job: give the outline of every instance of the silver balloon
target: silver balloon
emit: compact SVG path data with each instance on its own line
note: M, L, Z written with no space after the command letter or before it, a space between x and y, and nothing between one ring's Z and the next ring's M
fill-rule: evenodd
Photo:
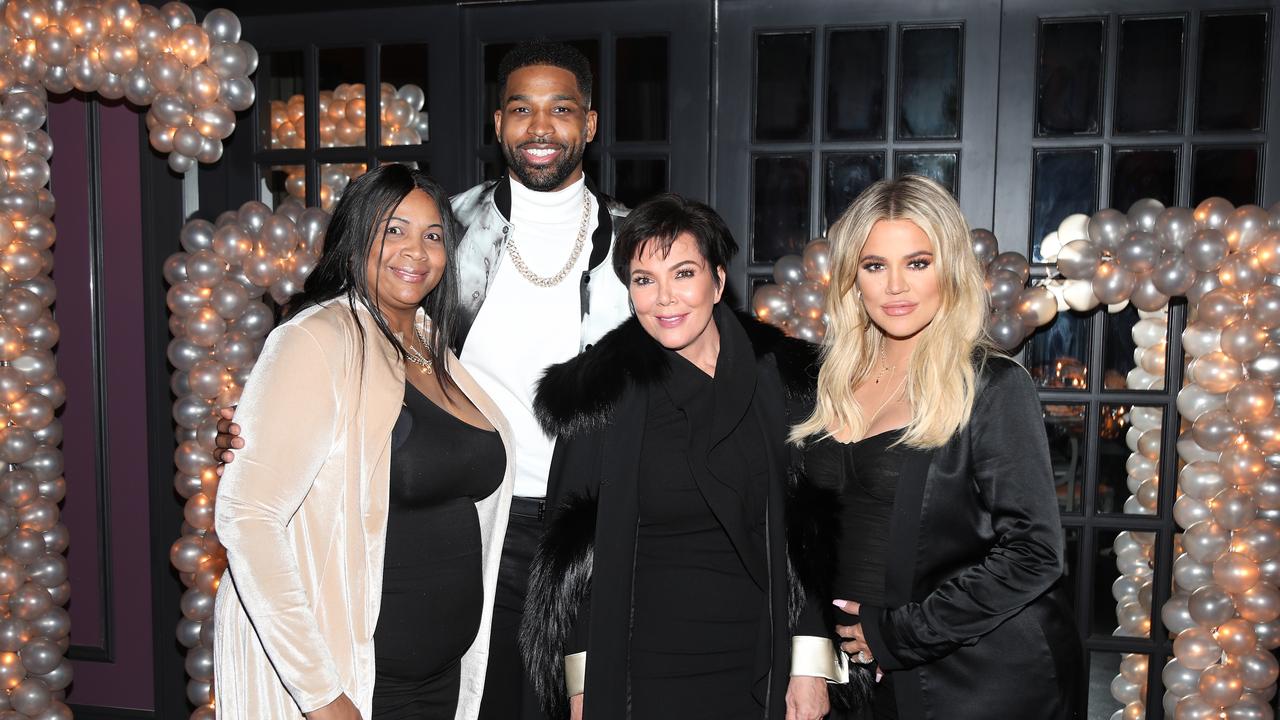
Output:
M1271 584L1259 583L1236 597L1238 611L1241 617L1253 623L1269 623L1280 617L1280 590Z
M1170 207L1163 210L1157 218L1155 231L1161 239L1163 246L1171 250L1182 250L1195 230L1195 221L1193 212L1186 208Z
M1130 295L1130 301L1139 311L1153 312L1165 307L1169 303L1170 296L1157 289L1151 274L1145 274L1137 277L1135 286Z
M1193 285L1195 278L1195 270L1182 253L1175 252L1166 254L1155 267L1151 274L1151 281L1155 289L1159 292L1170 297L1183 295Z
M1245 205L1235 209L1227 218L1222 229L1232 251L1237 252L1246 252L1254 248L1269 228L1270 218L1266 211L1255 205Z
M1150 198L1143 198L1133 203L1128 210L1127 216L1131 230L1152 233L1156 231L1159 219L1165 208L1160 201Z
M1197 444L1209 450L1220 451L1236 441L1240 428L1236 419L1225 407L1203 413L1195 420L1192 427L1193 436ZM1183 492L1192 493L1197 497L1205 499L1203 495L1194 493L1192 487L1196 484L1200 466L1212 466L1208 463L1197 464L1193 463L1183 467Z
M979 228L970 231L970 237L973 250L983 268L994 259L999 251L998 241L995 235L989 230Z
M1169 660L1163 669L1161 676L1163 685L1167 691L1181 697L1191 694L1196 691L1201 671L1188 668L1175 657Z
M1219 660L1221 656L1221 649L1210 631L1200 627L1194 627L1180 632L1174 642L1174 653L1180 663L1187 668L1198 671L1202 671Z
M1187 595L1213 582L1211 566L1197 561L1189 555L1183 553L1177 557L1174 563L1174 579L1178 586Z
M1251 559L1241 553L1233 552L1226 552L1214 562L1213 573L1215 583L1228 593L1243 593L1258 583L1260 576L1260 571L1257 564Z
M1058 270L1065 278L1087 280L1092 279L1101 259L1101 253L1094 245L1087 240L1080 239L1069 242L1059 251L1056 260Z
M1218 273L1224 288L1240 294L1248 293L1259 287L1265 282L1266 272L1258 258L1253 254L1232 254L1221 263Z
M1229 547L1231 538L1228 530L1212 521L1203 521L1186 529L1183 538L1183 545L1186 552L1197 561L1203 563L1211 563Z
M1152 270L1160 256L1161 248L1155 235L1148 231L1137 230L1127 235L1115 252L1115 259L1122 267L1135 273L1146 273Z
M1193 234L1183 249L1185 255L1190 263L1196 270L1204 272L1216 272L1229 251L1229 245L1224 235L1218 230L1208 228L1199 230Z
M1244 684L1239 671L1235 668L1219 664L1215 664L1204 670L1201 675L1198 686L1200 696L1211 705L1218 707L1224 707L1232 705L1238 701L1244 689Z
M1220 197L1210 197L1199 204L1193 212L1198 226L1204 228L1220 229L1224 227L1229 216L1234 210L1234 206L1228 201Z
M797 285L805 280L804 263L802 256L792 254L781 257L774 264L773 273L774 281L780 285Z
M993 263L988 269L986 276L986 286L990 307L997 309L1008 309L1014 305L1021 294L1025 281L1015 270L999 267Z
M1127 301L1136 284L1136 278L1134 274L1115 263L1104 262L1099 264L1092 281L1092 286L1094 294L1102 303L1110 305Z
M1241 362L1248 362L1256 358L1266 346L1268 339L1267 332L1258 324L1247 318L1230 323L1223 329L1220 340L1223 353L1234 360Z
M1213 291L1205 295L1200 301L1197 313L1197 321L1203 321L1219 328L1243 318L1245 313L1244 304L1235 293L1224 287Z
M1161 609L1161 618L1167 630L1175 634L1197 626L1196 622L1191 616L1188 609L1189 593L1183 592L1175 592Z
M225 43L236 43L240 40L241 30L241 24L236 14L228 10L219 8L211 11L207 14L202 22L202 26L210 38L215 41Z
M1088 232L1090 241L1101 250L1113 251L1118 248L1121 242L1130 230L1129 221L1125 215L1116 210L1108 208L1095 213L1091 218L1088 225Z
M1261 286L1249 294L1245 301L1245 309L1251 320L1268 329L1280 326L1280 287L1269 283Z
M1253 651L1233 658L1232 667L1238 670L1241 684L1245 688L1256 690L1262 690L1274 684L1280 674L1280 668L1274 655L1269 651L1255 648Z

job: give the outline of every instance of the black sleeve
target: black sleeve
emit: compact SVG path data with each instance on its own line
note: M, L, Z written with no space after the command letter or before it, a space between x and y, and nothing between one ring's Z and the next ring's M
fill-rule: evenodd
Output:
M992 376L976 401L969 426L970 482L991 514L996 541L983 559L937 587L923 601L892 608L863 605L861 614L867 639L878 664L887 671L908 668L941 658L960 646L974 643L1050 589L1062 574L1062 540L1051 466L1041 407L1031 379L1021 367L1007 360L993 360Z
M598 466L600 442L592 433L570 439L560 438L554 450L548 487L547 512L543 537L533 562L520 633L520 646L530 680L548 715L559 718L566 707L564 668L564 656L586 650L588 639L591 574L595 531L599 473L592 469Z

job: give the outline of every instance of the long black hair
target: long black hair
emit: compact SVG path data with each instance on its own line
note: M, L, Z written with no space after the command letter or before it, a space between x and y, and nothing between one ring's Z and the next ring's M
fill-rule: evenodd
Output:
M366 264L372 252L382 253L386 226L394 209L414 190L421 190L429 195L437 207L442 220L446 263L439 283L420 304L431 320L433 331L427 339L435 376L445 394L456 386L443 359L451 347L459 312L458 284L455 258L459 237L458 227L447 195L440 184L422 172L399 164L385 164L359 177L349 184L335 207L325 234L323 249L316 268L306 280L303 291L292 299L287 318L307 307L345 296L363 343L364 329L357 316L357 301L370 310L378 329L404 360L408 359L407 350L377 309L376 286L369 287ZM375 283L381 278L380 264Z

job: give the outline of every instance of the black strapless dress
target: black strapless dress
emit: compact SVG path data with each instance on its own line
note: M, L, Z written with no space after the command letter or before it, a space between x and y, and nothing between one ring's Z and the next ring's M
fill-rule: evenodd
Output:
M838 552L837 569L832 589L838 598L885 607L885 581L889 550L888 541L895 496L902 465L909 456L920 451L904 445L893 445L902 437L903 429L895 429L851 443L841 443L829 438L811 443L806 451L805 463L807 472L817 485L839 489L842 501L841 523L845 529ZM891 674L886 674L876 686L871 706L846 716L844 720L895 720L898 716ZM836 621L841 624L856 624L860 618L836 610Z

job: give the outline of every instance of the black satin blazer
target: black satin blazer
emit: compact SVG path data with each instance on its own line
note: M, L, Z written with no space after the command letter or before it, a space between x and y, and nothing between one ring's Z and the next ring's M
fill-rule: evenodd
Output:
M987 720L991 718L1057 720L1075 717L1081 654L1080 640L1063 582L1063 539L1040 401L1029 374L1011 359L992 356L980 368L978 391L969 425L933 452L913 453L902 469L891 515L885 607L861 606L861 618L869 646L881 669L894 673L895 694L901 719Z

